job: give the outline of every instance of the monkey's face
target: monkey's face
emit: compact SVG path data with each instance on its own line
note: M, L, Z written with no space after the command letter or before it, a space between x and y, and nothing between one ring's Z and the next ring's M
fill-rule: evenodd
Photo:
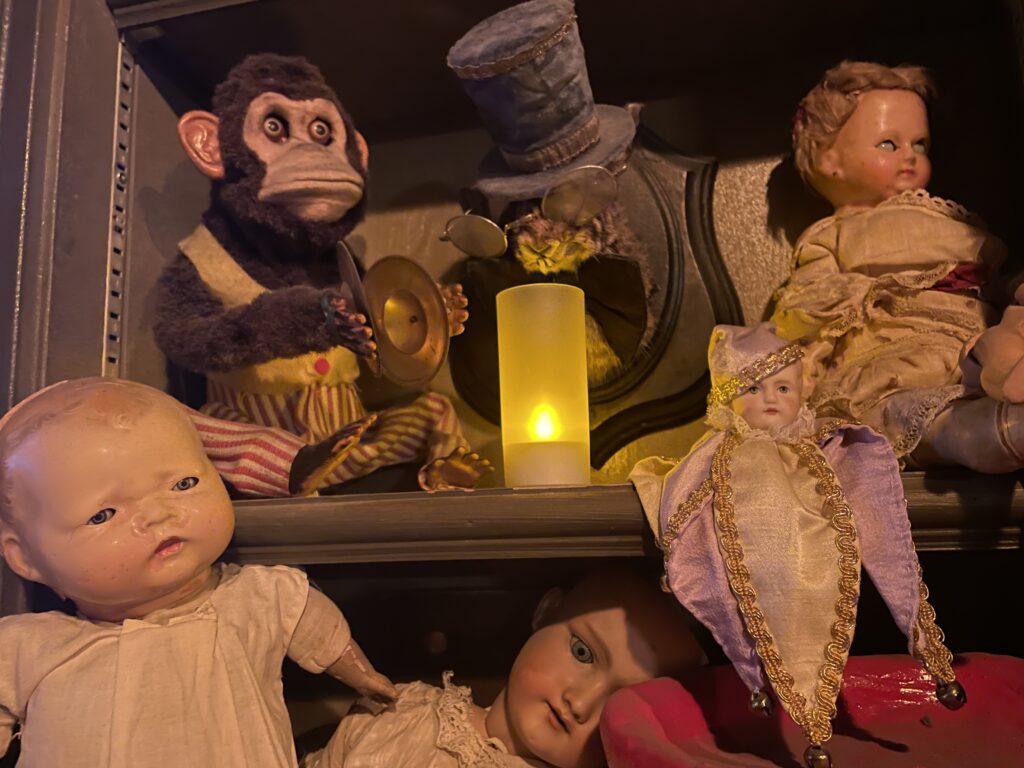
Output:
M347 134L345 124L335 105L323 98L296 101L269 90L252 100L246 113L243 129L243 139L247 147L263 162L266 171L257 196L260 201L283 206L300 219L312 222L334 222L339 220L362 199L364 192L364 177L349 161L346 155Z

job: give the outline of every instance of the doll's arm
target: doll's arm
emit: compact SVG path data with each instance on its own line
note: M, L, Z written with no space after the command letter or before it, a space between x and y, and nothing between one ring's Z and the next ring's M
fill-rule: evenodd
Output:
M346 647L337 661L328 668L328 673L355 689L365 698L377 705L386 705L397 699L397 692L393 683L385 676L376 671L354 639L352 639Z
M181 254L167 267L159 280L155 327L156 341L170 360L190 370L202 372L224 372L282 357L292 357L341 345L363 354L367 351L368 338L355 317L342 308L332 307L339 322L330 324L326 321L324 302L329 292L309 286L295 286L266 292L247 304L228 309L211 293L187 258Z
M831 355L837 339L864 322L868 295L875 281L866 275L841 271L834 252L827 244L811 243L797 249L797 266L789 281L777 292L775 309L772 319L780 336L791 341L801 341L805 348L805 368L812 379Z
M0 757L4 756L8 751L14 728L17 720L9 710L5 706L0 706Z
M391 681L376 671L352 637L347 622L337 606L317 589L310 586L306 606L293 634L287 655L306 670L318 673L325 671L355 689L362 695L375 701L384 703L393 701L397 694Z

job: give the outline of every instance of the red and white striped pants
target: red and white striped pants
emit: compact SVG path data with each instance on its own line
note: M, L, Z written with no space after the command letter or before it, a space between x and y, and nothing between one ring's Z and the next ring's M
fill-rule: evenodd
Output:
M368 475L381 467L417 461L425 464L448 455L458 447L467 447L458 418L449 399L443 395L427 392L408 405L389 408L379 412L378 420L365 434L346 459L324 479L321 488ZM289 495L288 485L292 463L301 448L308 444L302 438L284 429L249 423L241 416L220 408L217 415L235 418L218 418L189 408L189 413L202 441L205 451L221 476L243 494L261 497L283 497Z

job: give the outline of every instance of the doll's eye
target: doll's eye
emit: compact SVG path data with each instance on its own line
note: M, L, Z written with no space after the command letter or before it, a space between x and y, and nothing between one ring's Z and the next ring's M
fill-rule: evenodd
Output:
M788 385L780 385L777 391L780 393L784 394L789 393L790 389Z
M321 119L315 119L309 126L309 134L314 141L323 145L327 145L331 142L332 136L332 131L330 125L325 121Z
M754 385L754 386L749 387L746 391L747 394L757 394L759 390L758 386Z
M590 664L594 662L594 654L590 647L581 639L577 636L573 635L570 642L570 649L574 657L579 663Z
M288 136L287 122L282 117L272 114L265 118L263 124L263 131L268 138L275 142L280 142L286 140Z
M918 154L928 154L929 146L927 141L920 140L913 143L912 147L914 152Z
M881 150L887 152L896 152L896 145L894 141L890 140L884 140L876 146Z
M87 521L87 525L101 525L107 522L115 516L116 510L112 508L104 508L96 513Z
M186 491L198 485L199 479L193 476L189 476L181 479L172 487L172 490L177 491Z

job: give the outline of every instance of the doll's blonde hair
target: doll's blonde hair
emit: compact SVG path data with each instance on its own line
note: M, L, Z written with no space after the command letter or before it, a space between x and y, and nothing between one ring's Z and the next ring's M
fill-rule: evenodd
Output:
M44 429L73 417L89 419L99 425L121 429L131 428L161 397L170 398L154 389L134 382L110 378L92 377L59 382L44 389L15 405L0 421L0 527L16 524L14 489L16 473L10 462L18 449L27 439Z
M935 92L934 84L927 70L921 66L903 65L892 67L872 62L845 60L826 72L819 82L800 103L794 116L792 134L795 164L802 178L810 185L815 163L821 152L830 147L839 131L856 109L859 95L872 90L906 90L914 92L927 104Z

